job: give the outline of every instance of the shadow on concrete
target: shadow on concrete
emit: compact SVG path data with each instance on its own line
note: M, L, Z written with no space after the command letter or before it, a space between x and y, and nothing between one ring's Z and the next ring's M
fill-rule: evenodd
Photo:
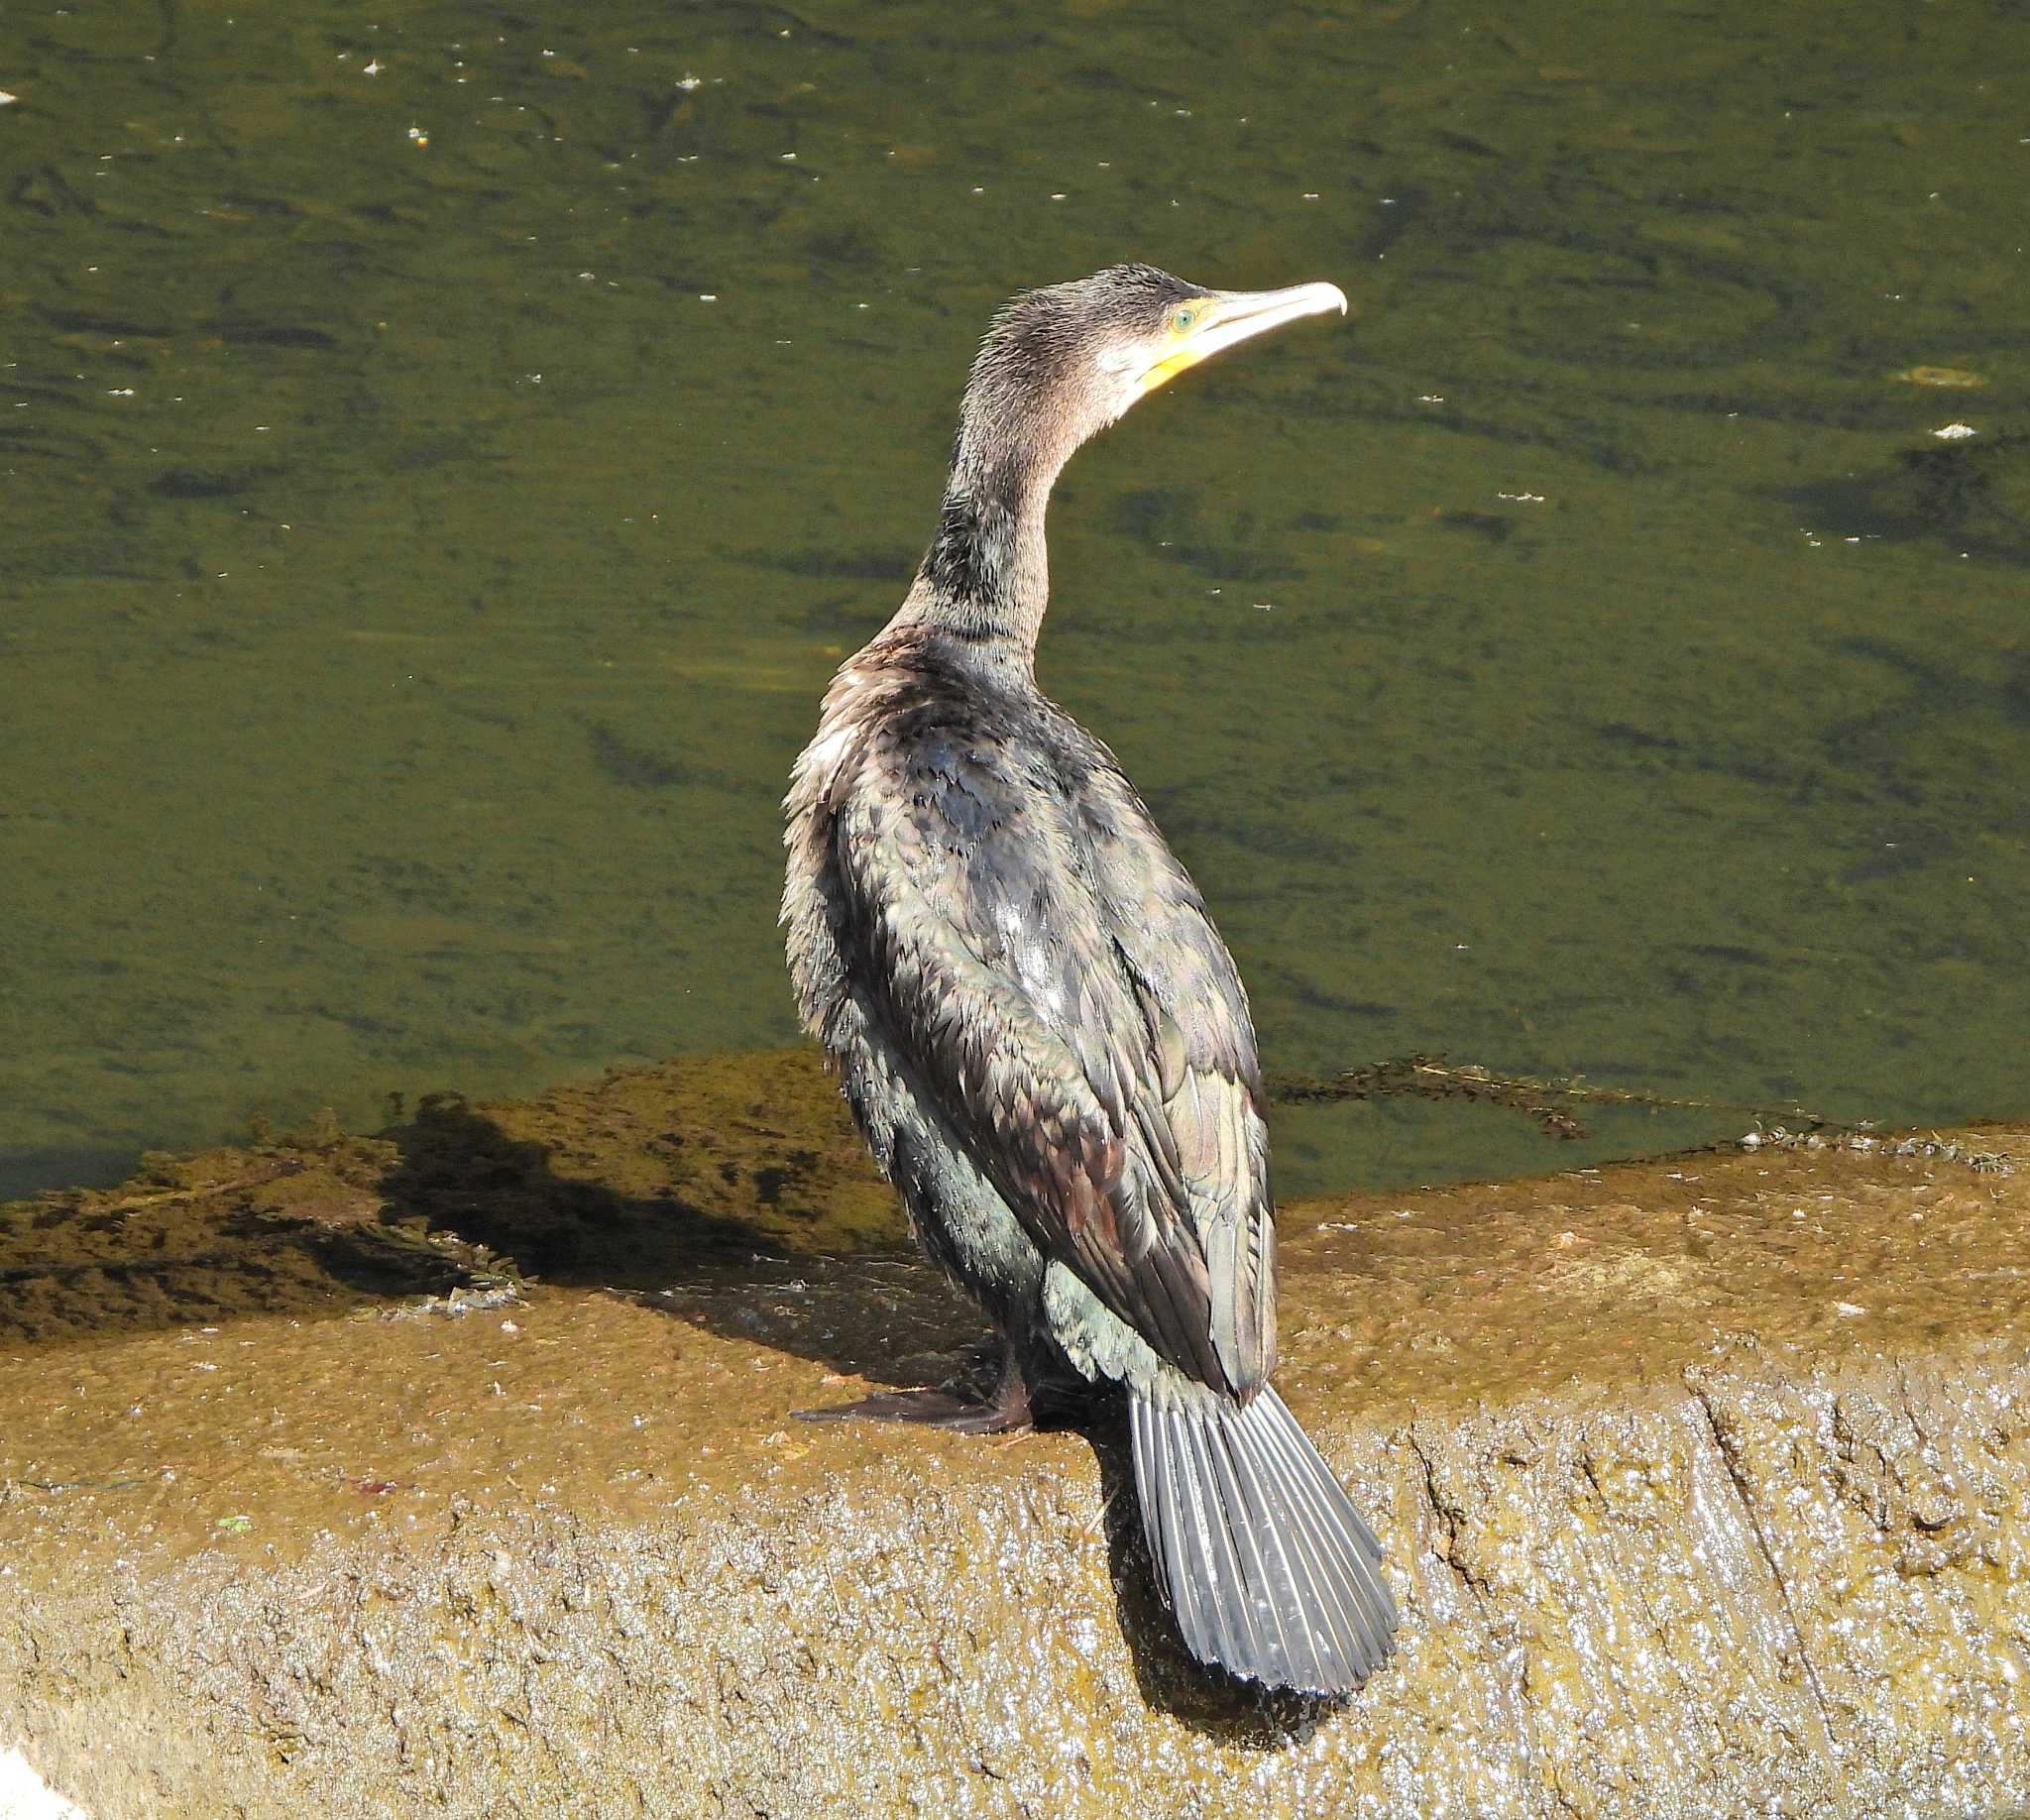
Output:
M673 1185L629 1194L599 1179L559 1172L551 1144L510 1134L488 1113L451 1099L426 1103L416 1121L385 1134L399 1156L381 1184L390 1219L424 1222L430 1230L509 1259L525 1279L561 1287L605 1290L732 1339L788 1351L834 1371L906 1388L941 1382L962 1367L961 1348L980 1337L981 1318L926 1261L899 1246L842 1254L785 1244L780 1220L748 1219L702 1205ZM753 1164L731 1155L708 1167L708 1178L737 1178ZM920 1335L920 1344L897 1352L896 1334Z
M119 1331L218 1325L244 1315L329 1316L397 1302L512 1291L527 1283L608 1293L733 1341L786 1352L843 1375L901 1390L950 1383L977 1370L986 1321L914 1248L889 1190L873 1178L831 1085L811 1068L774 1076L685 1065L489 1110L440 1094L374 1139L325 1131L183 1159L153 1157L130 1183L17 1203L0 1213L0 1339L40 1343ZM1086 1395L1067 1404L1047 1425L1076 1429L1093 1447L1100 1477L1110 1577L1145 1698L1204 1733L1250 1749L1279 1750L1307 1736L1332 1703L1274 1695L1201 1666L1186 1654L1152 1583L1133 1488L1123 1407L1116 1396ZM893 1448L920 1446L924 1437L894 1426Z

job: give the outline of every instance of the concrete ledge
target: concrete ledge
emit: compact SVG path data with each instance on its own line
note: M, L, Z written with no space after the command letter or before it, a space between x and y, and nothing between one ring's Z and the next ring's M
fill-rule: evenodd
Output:
M1391 1815L1982 1815L2030 1809L2030 1172L1978 1172L1955 1157L1768 1151L1289 1210L1284 1393L1376 1521L1406 1616L1402 1654L1343 1708L1262 1698L1196 1672L1152 1605L1113 1437L1057 1432L1008 1446L905 1430L797 1424L790 1412L940 1374L977 1323L906 1257L781 1250L846 1205L858 1238L881 1239L881 1195L854 1169L822 1081L781 1061L635 1076L527 1107L441 1107L391 1139L222 1153L121 1192L9 1211L0 1258L40 1326L0 1346L0 1738L99 1820L157 1814ZM297 1310L187 1320L176 1297L134 1288L165 1195L264 1244L292 1231L333 1270ZM495 1243L551 1228L544 1280L516 1303L448 1313L367 1289L388 1233L439 1274L457 1248L419 1243L410 1218ZM34 1234L94 1246L92 1269L129 1282L119 1332L65 1334L63 1261L33 1264ZM1983 1151L2030 1153L2030 1133L1986 1132Z

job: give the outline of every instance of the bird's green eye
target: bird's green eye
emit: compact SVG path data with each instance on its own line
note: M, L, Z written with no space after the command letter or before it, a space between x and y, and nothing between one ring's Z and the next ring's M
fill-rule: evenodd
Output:
M1194 322L1196 311L1192 308L1187 306L1177 309L1171 319L1171 326L1175 332L1181 334L1186 332Z

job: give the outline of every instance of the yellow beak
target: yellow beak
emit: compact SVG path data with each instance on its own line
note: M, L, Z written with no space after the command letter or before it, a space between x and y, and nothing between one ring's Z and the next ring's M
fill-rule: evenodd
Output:
M1194 319L1139 377L1139 390L1144 397L1182 372L1230 346L1270 331L1300 317L1332 311L1347 313L1348 301L1338 286L1328 283L1312 283L1275 290L1251 292L1211 292L1193 301Z

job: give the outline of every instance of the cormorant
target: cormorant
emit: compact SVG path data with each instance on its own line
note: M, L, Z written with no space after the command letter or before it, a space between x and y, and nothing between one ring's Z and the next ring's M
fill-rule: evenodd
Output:
M1213 352L1347 301L1329 283L1256 293L1211 290L1134 263L1018 295L996 315L970 371L938 526L899 612L837 675L786 797L786 944L803 1024L826 1046L875 1163L901 1193L924 1250L987 1308L1006 1353L999 1393L983 1404L938 1392L884 1393L846 1411L991 1432L1028 1425L1033 1399L1081 1380L1124 1387L1142 1520L1160 1589L1195 1656L1269 1685L1330 1694L1356 1688L1388 1654L1398 1619L1374 1536L1268 1381L1276 1361L1274 1227L1263 1088L1245 991L1202 900L1109 750L1037 690L1032 659L1048 597L1045 503L1069 456L1137 400Z

